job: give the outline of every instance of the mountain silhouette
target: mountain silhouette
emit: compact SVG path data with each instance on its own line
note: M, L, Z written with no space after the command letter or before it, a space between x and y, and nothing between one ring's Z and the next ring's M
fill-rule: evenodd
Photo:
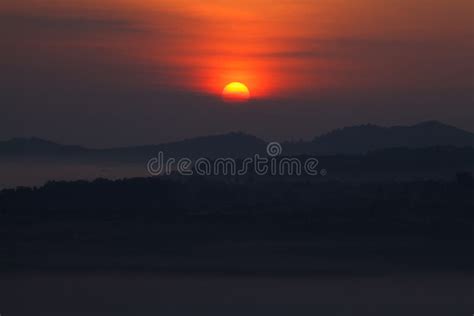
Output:
M185 157L194 158L205 157L209 158L226 157L242 158L258 153L264 153L266 146L266 142L254 136L239 132L234 132L226 134L199 137L176 142L154 145L110 149L102 150L102 153L108 155L113 154L122 155L130 158L147 156L148 157L155 155L161 151L172 157Z
M288 154L306 154L310 153L317 154L358 154L380 149L401 147L412 148L418 148L440 146L470 147L474 146L474 134L436 121L427 121L411 126L382 127L370 124L343 128L335 130L317 137L310 142L290 143L286 143L284 147L288 149Z
M0 142L0 155L5 156L12 156L43 155L47 156L54 155L65 156L63 155L78 154L83 153L90 150L80 146L63 145L53 142L34 137L30 138L14 138L8 141Z
M205 157L209 158L224 157L243 158L257 153L264 154L267 142L254 136L239 132L234 132L227 134L199 137L176 142L154 145L124 147L105 149L91 149L79 146L62 145L37 138L16 138L0 143L0 159L16 159L41 158L56 160L64 160L131 162L143 162L152 157L156 157L159 152L163 152L169 157L179 158L184 157L194 158ZM292 142L283 143L283 155L316 154L361 154L375 150L391 148L421 148L439 146L474 147L474 134L436 121L429 121L410 126L403 126L383 127L370 124L337 129L317 137L310 141Z

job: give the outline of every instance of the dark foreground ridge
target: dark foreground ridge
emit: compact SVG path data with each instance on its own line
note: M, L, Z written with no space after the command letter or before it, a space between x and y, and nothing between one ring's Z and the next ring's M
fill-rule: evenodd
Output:
M449 181L422 180L418 181L350 183L334 181L289 180L283 177L213 178L196 177L166 178L142 178L114 181L105 180L68 182L51 182L40 188L22 188L0 191L0 247L6 255L0 258L1 271L48 270L97 270L185 272L194 273L274 273L278 274L339 273L381 273L389 271L472 271L473 263L474 186L471 173L461 173Z

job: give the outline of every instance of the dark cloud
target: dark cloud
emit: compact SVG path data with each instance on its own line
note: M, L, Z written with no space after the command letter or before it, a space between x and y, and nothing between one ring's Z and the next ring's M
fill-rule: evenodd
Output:
M105 31L128 32L143 32L147 30L136 21L120 18L113 18L82 16L76 16L38 15L33 14L29 15L23 14L0 14L0 28L7 30L11 33L16 31L47 31L76 32L98 32Z

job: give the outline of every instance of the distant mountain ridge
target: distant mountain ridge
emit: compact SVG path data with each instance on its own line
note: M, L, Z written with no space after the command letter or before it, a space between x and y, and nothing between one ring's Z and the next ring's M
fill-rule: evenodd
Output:
M50 141L34 137L29 138L14 138L8 141L0 142L0 154L11 155L26 155L31 154L35 155L40 154L63 154L69 152L76 152L87 151L88 149L80 146L70 145L63 145Z
M215 157L219 156L242 157L258 152L263 152L265 149L266 143L265 141L254 136L239 132L230 132L232 133L217 135L207 136L188 139L181 141L156 145L151 145L136 147L134 149L147 151L158 149L167 152L178 154L186 153L190 157L202 156L205 152L208 156ZM123 148L117 148L118 151L125 149Z
M242 133L233 132L227 134L199 137L176 142L154 145L138 146L104 149L92 149L79 146L62 145L37 138L15 138L8 141L0 142L0 159L26 159L34 157L57 160L101 160L123 162L142 162L157 155L161 150L169 157L188 157L192 158L205 157L211 158L222 157L231 157L238 158L247 157L257 153L264 154L266 149L267 142L254 136ZM337 129L317 137L310 141L294 142L282 142L283 155L316 154L362 154L370 151L389 148L418 148L439 146L474 147L474 134L436 121L429 121L410 126L404 126L382 127L370 124Z
M344 154L352 154L363 153L374 150L401 147L414 148L440 146L471 147L474 146L474 134L436 121L427 121L411 126L404 126L382 127L371 124L348 127L337 129L317 137L310 142L294 143L284 143L288 146L290 153Z

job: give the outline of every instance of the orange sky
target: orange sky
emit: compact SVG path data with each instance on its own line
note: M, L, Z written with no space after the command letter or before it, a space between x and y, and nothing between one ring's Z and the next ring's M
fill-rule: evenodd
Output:
M104 30L70 35L65 29L48 30L51 34L43 37L44 46L60 55L59 50L83 50L98 49L122 63L145 65L158 72L156 84L203 93L219 94L226 82L240 81L248 85L254 97L272 97L301 95L343 89L349 90L406 86L433 87L458 75L460 69L442 66L448 61L455 59L468 60L472 47L472 0L417 0L413 1L379 0L302 0L298 1L244 0L239 1L211 0L198 1L192 0L85 0L77 1L23 0L19 4L1 5L4 12L37 16L45 15L47 19L68 18L104 20ZM137 32L115 32L106 28L107 21L114 19L126 21L124 27L136 27ZM154 81L151 73L146 79L150 84ZM457 77L457 82L467 79Z
M67 143L94 144L98 146L151 143L233 131L242 131L271 139L311 138L320 133L344 126L371 123L392 125L416 123L425 120L438 120L467 129L474 127L472 96L474 88L474 33L473 20L474 4L471 0L121 0L17 0L0 2L0 137L36 136ZM250 88L251 101L232 107L222 101L221 93L226 83L240 81Z

